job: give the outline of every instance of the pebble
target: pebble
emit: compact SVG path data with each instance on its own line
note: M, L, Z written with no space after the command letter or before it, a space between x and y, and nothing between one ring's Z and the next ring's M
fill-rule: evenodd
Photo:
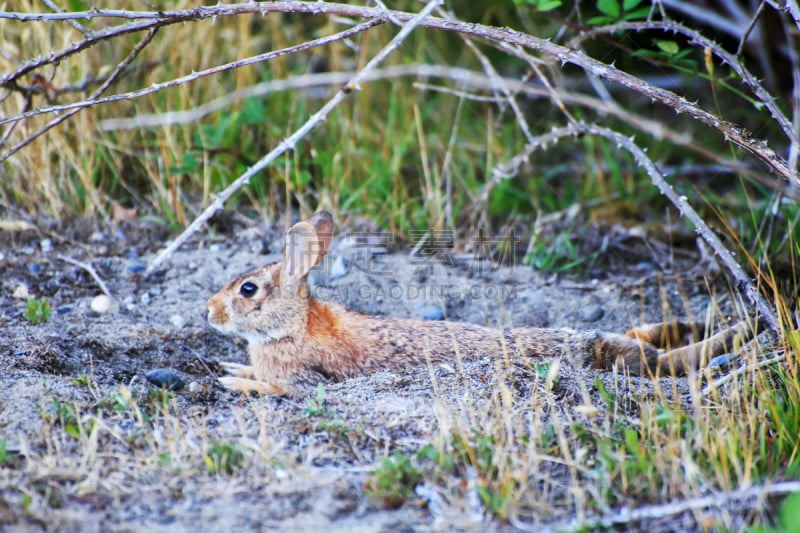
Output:
M28 287L24 284L19 284L15 289L13 293L13 298L26 299L31 298L32 296L29 291Z
M185 385L182 379L172 371L168 369L155 369L148 372L145 377L149 382L158 387L164 388L168 390L176 391L182 389Z
M103 314L109 312L112 308L114 303L112 299L105 294L101 294L94 297L91 301L90 306L91 310L99 314Z
M580 317L582 321L587 322L595 322L601 319L604 315L604 310L601 306L597 305L592 305L582 311Z
M40 265L35 263L28 266L28 269L30 273L38 273L41 269Z
M181 315L179 314L172 314L169 319L172 325L179 329L183 327L186 323L186 319Z
M50 239L44 239L40 241L40 245L42 252L47 253L51 251L53 247L52 242Z
M56 312L60 314L63 314L68 312L71 311L71 306L67 305L63 305L56 308Z
M708 367L726 367L731 365L733 361L733 357L732 354L722 354L711 359L708 364Z
M132 264L127 267L127 271L133 273L137 273L145 270L145 266L140 264Z
M125 256L127 259L134 260L138 259L139 255L137 251L134 249L130 249L126 252Z
M416 307L422 312L422 318L426 320L444 320L444 312L440 306L436 305L431 305L421 304Z

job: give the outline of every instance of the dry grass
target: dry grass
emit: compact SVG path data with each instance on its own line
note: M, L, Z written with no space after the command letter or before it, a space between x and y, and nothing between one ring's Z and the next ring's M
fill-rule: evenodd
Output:
M388 470L388 479L414 479L428 499L427 509L436 519L467 526L484 515L520 527L542 524L568 529L605 525L585 520L611 516L618 509L685 500L797 477L800 460L800 380L795 356L800 348L797 334L798 211L794 189L786 189L750 157L686 118L653 107L628 92L595 95L580 71L559 71L546 61L551 87L529 100L518 98L522 113L515 115L503 96L484 90L491 76L458 36L420 30L388 64L427 63L473 69L468 79L436 78L448 86L423 89L412 78L369 82L322 127L238 196L239 206L272 219L292 209L310 212L319 205L348 214L368 214L383 227L404 236L413 228L468 228L455 233L458 247L469 247L470 232L478 227L500 231L536 217L526 260L552 272L590 272L586 249L550 249L546 244L579 233L569 207L580 203L609 226L622 225L632 234L643 231L656 245L672 246L671 212L629 156L594 136L530 155L518 176L493 181L498 166L523 151L526 126L535 136L569 120L546 98L563 89L568 111L574 118L602 121L633 135L663 169L687 168L673 183L727 237L738 258L760 280L784 330L768 344L744 346L742 362L751 369L708 391L708 378L698 374L675 386L585 373L554 378L547 369L486 368L490 384L460 397L433 384L436 400L428 429L405 439L373 439L368 416L336 416L354 407L318 406L311 416L301 409L250 400L226 410L236 424L220 426L214 409L132 394L128 388L86 386L60 412L47 398L40 445L23 450L24 468L8 469L3 487L17 487L14 503L34 522L45 525L58 501L109 493L112 501L140 493L133 485L147 483L147 492L168 500L183 492L205 501L264 488L258 478L290 476L300 491L319 473L308 465L338 463L363 468L355 478L378 490L363 470ZM397 31L385 24L349 41L231 71L146 96L84 110L16 153L0 165L0 200L14 217L113 217L114 205L136 208L173 230L183 227L210 198L296 128L321 104L319 89L297 89L236 102L193 123L102 132L101 121L186 110L267 80L298 79L317 72L355 70ZM162 29L110 92L126 92L266 51L286 47L343 29L335 18L272 13L175 24ZM709 63L703 52L676 38L681 50L692 50L696 66L652 56L642 67L631 54L635 50L660 50L633 32L611 44L601 41L619 65L648 78L667 73L689 99L697 99L724 118L746 126L777 149L790 145L763 109L755 109L737 92L744 89L719 62ZM109 74L142 36L125 36L70 56L53 69L39 72L59 91L54 103L81 101L95 87L68 93L65 88ZM0 70L63 47L83 36L66 23L21 22L0 18ZM693 511L695 527L740 527L774 516L772 501L742 503L732 497L727 506ZM458 14L467 20L515 26L532 34L555 35L558 21L519 6ZM529 64L481 44L481 51L508 81L527 77ZM19 91L0 100L0 117L47 104L45 94L33 94L29 105ZM3 152L53 120L45 113L18 123L2 147ZM380 465L395 450L408 460L404 467L418 475L392 478L397 462ZM43 9L40 2L18 0L12 9L23 12ZM790 90L778 79L768 88L786 103ZM296 460L295 446L304 430L313 435ZM766 80L780 75L765 63L753 65ZM664 127L664 136L641 133L657 121ZM759 361L784 353L784 360L759 368ZM710 313L709 322L716 326L726 323L724 314ZM408 508L418 505L417 496L399 498ZM195 3L177 0L171 9L184 9ZM392 5L391 8L417 10L417 4ZM99 31L103 19L85 25ZM598 58L597 43L586 46ZM740 316L753 314L742 304Z

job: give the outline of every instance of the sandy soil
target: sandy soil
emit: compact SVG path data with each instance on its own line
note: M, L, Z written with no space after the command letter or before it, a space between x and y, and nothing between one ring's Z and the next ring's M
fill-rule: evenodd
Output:
M542 531L587 509L587 503L570 502L560 507L521 501L511 525L494 522L470 497L469 478L424 485L421 495L397 509L387 509L364 494L372 469L395 450L411 454L454 429L497 423L500 383L512 383L514 420L529 420L533 432L546 426L558 412L570 421L604 410L589 370L565 370L554 388L524 368L500 369L494 360L411 369L404 373L383 373L326 386L324 414L309 414L308 401L244 396L222 390L214 380L218 360L246 362L244 343L215 333L205 322L204 301L236 273L279 258L282 234L274 229L237 227L227 235L201 236L175 254L165 269L146 279L141 271L166 235L145 222L119 228L53 227L51 235L29 232L3 234L0 252L0 439L6 438L5 466L0 470L0 523L8 530L259 530L406 531L435 529L501 529L540 524ZM503 266L456 255L453 262L410 257L407 249L384 253L337 237L324 268L311 276L315 295L365 313L419 317L441 309L449 319L493 326L550 326L624 331L635 324L691 315L703 318L709 304L708 287L687 279L680 283L647 264L601 279L578 280L540 274L525 266ZM652 382L603 374L602 380L635 416L639 397L653 393ZM169 369L187 384L166 402L158 402L144 374L156 368ZM98 286L85 270L61 258L90 261L115 298L115 308L100 315L89 308ZM531 464L531 488L542 482L569 494L570 474L556 463ZM35 326L23 317L22 285L34 297L46 296L54 309L50 320ZM221 443L230 443L244 455L228 472L214 473L207 463ZM683 380L666 380L665 394L678 398L689 393ZM723 297L714 304L725 310L732 305ZM550 489L548 499L564 501Z

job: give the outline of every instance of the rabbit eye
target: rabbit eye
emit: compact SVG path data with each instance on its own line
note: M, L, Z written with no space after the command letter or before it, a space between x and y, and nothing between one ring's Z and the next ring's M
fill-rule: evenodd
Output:
M253 283L248 281L242 284L240 288L240 294L246 298L251 298L257 293L258 287Z

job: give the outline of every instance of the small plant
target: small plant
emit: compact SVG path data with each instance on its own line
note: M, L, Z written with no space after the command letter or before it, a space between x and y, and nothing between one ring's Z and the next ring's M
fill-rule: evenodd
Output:
M306 417L319 419L319 427L325 431L342 436L347 432L343 420L335 415L325 404L326 398L326 393L324 384L320 383L317 386L315 397L309 400L307 405L303 411Z
M84 374L80 374L80 375L72 380L73 385L80 387L92 387L93 383L90 377Z
M94 421L90 420L88 424L84 426L78 415L78 407L76 403L63 401L54 395L52 399L53 412L51 413L39 406L39 410L42 418L46 422L60 425L68 435L79 440L82 428L87 433L91 433L94 427Z
M603 250L598 250L588 254L583 253L577 248L572 236L569 232L565 231L548 240L542 239L537 239L530 248L525 261L529 265L538 270L557 273L576 271L581 272L588 272L594 265Z
M4 464L13 462L13 456L8 453L7 446L7 438L0 438L0 464Z
M367 494L371 497L381 502L383 506L389 509L396 509L400 507L413 496L416 486L422 482L423 477L421 472L408 456L404 455L396 450L392 457L385 457L379 467L372 472L372 478L365 487Z
M209 448L208 452L203 459L207 470L212 474L220 474L220 473L233 474L234 470L244 465L245 455L233 442L222 442L214 440Z
M497 462L497 448L494 436L485 434L473 429L472 439L467 439L463 435L455 433L452 438L452 443L463 464L470 467L474 468L477 473L477 491L486 510L491 514L502 519L506 518L507 508L510 493L513 488L513 482L509 483L501 475Z
M33 324L37 325L46 322L49 318L51 314L51 308L47 299L43 297L42 299L28 298L27 302L27 306L23 314L26 319Z
M318 383L316 390L315 397L309 400L307 405L303 411L306 417L321 417L326 418L331 416L329 409L325 405L326 393L324 384Z

